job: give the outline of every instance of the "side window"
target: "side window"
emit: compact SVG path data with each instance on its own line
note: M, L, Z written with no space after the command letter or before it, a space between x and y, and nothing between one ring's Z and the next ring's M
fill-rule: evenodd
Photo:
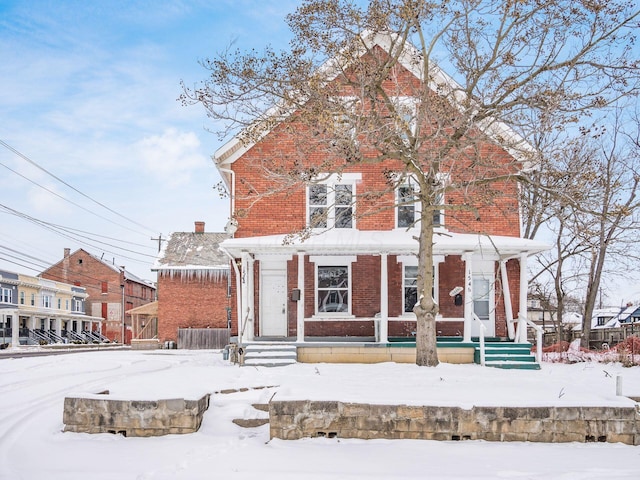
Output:
M414 307L417 302L417 280L418 266L404 266L404 278L403 282L404 298L403 302L404 308L404 313L412 313Z

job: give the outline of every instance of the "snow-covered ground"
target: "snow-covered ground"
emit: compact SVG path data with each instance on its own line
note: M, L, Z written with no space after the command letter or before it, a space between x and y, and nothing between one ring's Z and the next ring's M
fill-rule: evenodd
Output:
M495 443L480 441L444 442L404 440L307 439L296 441L269 440L268 425L247 430L232 423L234 418L256 418L267 415L252 408L251 403L266 403L270 399L324 399L386 403L461 405L634 405L630 399L616 395L616 376L621 375L624 395L640 396L640 367L624 368L619 364L578 363L573 365L543 364L541 371L506 371L471 365L440 364L436 369L389 363L373 365L298 364L280 368L238 367L223 361L220 351L105 351L12 359L0 357L0 480L200 479L400 479L418 478L441 479L640 479L640 446L594 443L585 444ZM64 397L74 393L93 393L106 389L120 398L195 398L208 391L213 394L201 428L196 434L146 438L126 438L120 435L63 433L62 413ZM247 389L236 393L215 394L225 389Z

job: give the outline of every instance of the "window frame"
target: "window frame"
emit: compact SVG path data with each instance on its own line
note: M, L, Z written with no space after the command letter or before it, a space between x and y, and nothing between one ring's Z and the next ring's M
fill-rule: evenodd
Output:
M352 310L353 306L353 290L352 286L353 280L353 271L352 266L357 260L357 256L350 256L344 255L342 256L310 256L309 259L314 265L314 284L313 288L314 300L314 313L313 317L318 319L353 318ZM328 268L331 267L346 267L347 269L347 311L343 312L323 312L318 310L319 288L318 274L320 268Z
M412 177L408 177L401 180L399 180L394 192L395 198L395 212L394 227L397 229L405 229L416 228L420 220L422 211L420 202L416 199L415 192L412 202L404 201L400 198L408 198L406 197L401 197L401 190L405 189L412 190L414 193L417 189L417 183ZM400 225L401 216L400 211L401 208L407 208L407 204L413 207L413 220L410 225ZM434 228L444 228L444 213L442 208L433 212L434 224ZM441 194L438 202L441 206L445 200L444 194Z
M13 290L12 288L4 287L0 287L0 303L5 304L13 304Z
M308 227L314 230L326 230L330 229L351 230L357 230L356 213L357 183L361 178L361 174L344 173L340 175L335 174L327 175L320 175L321 180L309 182L306 187L305 195L306 203L306 223ZM326 190L325 197L327 201L323 204L312 204L311 194L315 186L323 186ZM336 224L337 212L340 209L350 209L350 226L342 226ZM336 203L339 196L336 192L340 186L345 186L350 187L350 203ZM322 209L326 209L324 225L317 226L312 223L312 213L314 209Z
M400 292L402 301L402 307L401 317L417 318L413 310L409 311L406 311L405 299L406 277L406 267L418 267L418 259L414 256L407 256L403 255L398 257L397 261L401 264L402 278L401 288ZM444 261L444 257L439 255L434 255L433 260L433 297L437 304L439 301L439 272L440 264ZM417 290L417 275L416 278L416 300L418 299Z

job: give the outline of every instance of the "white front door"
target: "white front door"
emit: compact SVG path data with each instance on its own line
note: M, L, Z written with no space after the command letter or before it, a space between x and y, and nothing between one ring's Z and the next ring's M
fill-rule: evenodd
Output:
M485 274L474 274L472 287L473 295L473 309L475 314L481 321L485 328L484 337L495 337L495 321L493 296L494 294L493 282L489 275ZM471 337L480 337L480 325L474 319L471 326Z
M275 336L286 337L288 333L287 324L287 283L286 270L263 270L261 277L260 306L260 336Z

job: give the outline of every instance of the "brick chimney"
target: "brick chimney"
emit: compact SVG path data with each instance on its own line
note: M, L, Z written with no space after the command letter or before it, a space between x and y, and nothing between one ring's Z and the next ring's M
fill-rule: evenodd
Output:
M205 229L205 222L201 221L195 221L195 233L204 233Z
M64 248L64 258L65 258L69 257L70 253L70 248Z

